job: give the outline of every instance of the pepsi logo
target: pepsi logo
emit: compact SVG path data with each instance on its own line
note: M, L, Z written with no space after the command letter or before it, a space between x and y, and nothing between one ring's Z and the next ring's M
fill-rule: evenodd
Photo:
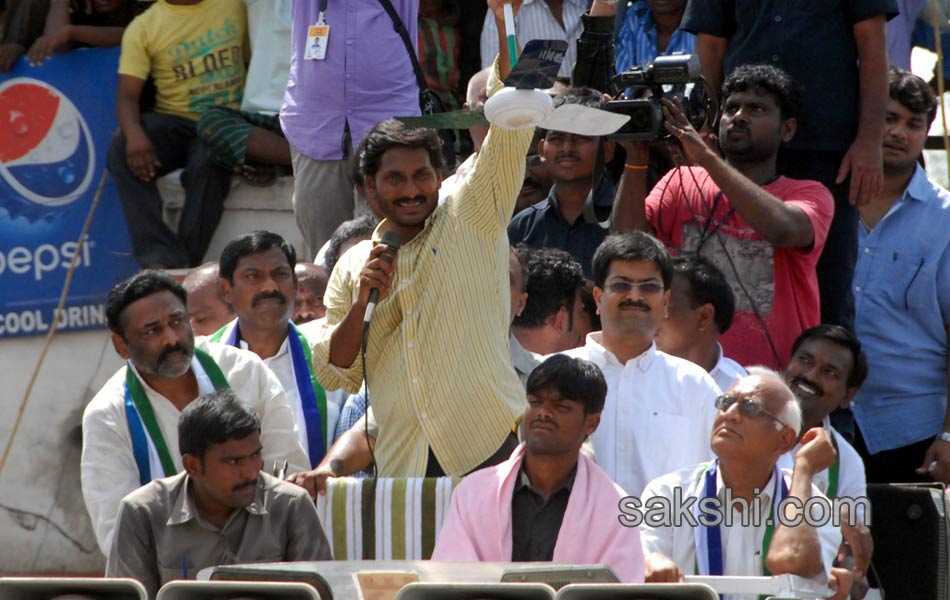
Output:
M35 79L22 77L10 79L0 84L0 178L26 201L49 207L62 206L71 203L84 194L91 184L95 169L95 152L93 139L87 124L78 110L68 97L49 84Z

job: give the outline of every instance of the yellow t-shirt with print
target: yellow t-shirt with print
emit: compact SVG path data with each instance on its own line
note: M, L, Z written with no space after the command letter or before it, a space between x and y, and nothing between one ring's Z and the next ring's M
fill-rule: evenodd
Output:
M157 92L155 110L197 120L203 111L216 106L239 108L243 94L248 54L246 14L242 0L205 0L193 5L174 5L162 0L157 0L153 6L134 19L123 34L119 73L145 80L150 74L154 79Z

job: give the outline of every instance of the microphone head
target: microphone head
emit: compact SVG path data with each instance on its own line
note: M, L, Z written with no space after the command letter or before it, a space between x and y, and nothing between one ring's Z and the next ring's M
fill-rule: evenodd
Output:
M394 253L398 252L402 244L402 239L400 234L394 230L386 230L382 236L380 242L385 245Z

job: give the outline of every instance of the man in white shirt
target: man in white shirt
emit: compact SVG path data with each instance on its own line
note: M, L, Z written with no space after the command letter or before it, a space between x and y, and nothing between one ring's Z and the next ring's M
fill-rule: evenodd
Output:
M688 254L673 258L674 275L670 289L670 298L667 317L664 321L656 338L657 348L666 353L686 359L704 368L716 382L721 390L728 390L740 378L746 374L745 369L735 361L725 356L718 339L731 325L735 309L735 297L723 274L711 261L700 255Z
M673 513L659 526L651 520L640 523L641 537L647 561L647 582L676 581L684 574L750 576L787 573L814 579L820 584L838 585L831 570L842 536L830 521L822 525L801 518L805 501L822 504L824 517L831 512L826 500L812 482L813 475L830 466L835 456L829 433L820 428L810 429L804 436L791 473L778 469L777 459L795 444L802 424L801 407L778 373L762 367L752 367L749 374L716 400L718 410L710 442L717 458L713 461L673 472L651 482L641 496L642 507L655 506L658 498L674 502L679 493L684 501L695 500L689 513L698 524L673 524ZM706 521L714 516L733 519L714 525ZM635 513L628 503L622 510L627 518ZM704 498L718 499L722 510L716 510L715 503ZM811 511L812 518L819 516L818 511Z
M802 408L804 429L822 428L828 432L837 454L831 467L814 474L813 481L816 487L830 499L841 498L864 499L854 509L859 523L852 527L848 523L847 514L843 515L842 533L848 545L843 549L842 556L853 555L855 586L866 586L864 579L873 548L870 533L866 525L866 475L863 461L857 451L831 424L829 415L838 408L847 408L868 374L868 363L860 342L850 330L837 325L824 324L804 330L795 341L791 350L791 358L784 372L786 382L798 399ZM778 460L779 467L786 469L792 468L800 443Z
M183 471L178 444L177 427L180 412L201 394L230 386L261 418L265 466L288 461L293 469L310 464L299 442L293 416L279 381L254 354L201 340L196 345L185 307L186 293L179 283L162 271L146 270L115 286L108 295L106 313L116 352L129 363L115 374L87 405L83 417L83 445L81 463L82 494L101 550L108 553L120 499L143 484Z
M565 40L568 44L568 50L559 72L559 76L569 78L577 58L576 43L583 30L581 15L588 10L588 3L583 0L525 0L515 17L515 32L519 49L523 49L526 43L534 39L549 40ZM480 43L482 62L482 67L489 67L499 51L498 30L492 13L490 10L486 15L482 30Z
M340 408L336 401L340 395L328 395L313 375L311 343L302 331L291 321L297 289L295 249L279 235L268 231L255 231L236 238L226 245L219 261L221 288L226 301L232 306L237 318L211 336L211 340L248 350L258 355L277 377L281 384L294 415L301 443L308 453L310 468L319 464L332 442Z
M648 234L637 231L609 236L598 248L593 258L594 294L604 331L588 334L585 347L569 350L566 354L591 361L602 370L609 387L600 427L592 437L598 464L628 493L639 496L646 483L665 473L706 460L711 457L708 441L715 413L714 402L720 391L712 379L700 366L657 350L653 340L666 314L673 271L670 256L664 245Z

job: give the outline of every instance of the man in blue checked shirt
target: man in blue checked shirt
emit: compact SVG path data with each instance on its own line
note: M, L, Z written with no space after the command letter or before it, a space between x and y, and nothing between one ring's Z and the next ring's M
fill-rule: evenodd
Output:
M680 23L686 7L686 0L636 0L627 6L617 38L615 54L617 73L622 72L634 67L647 65L661 55L670 55L676 53L693 53L696 40L696 35L680 29Z

